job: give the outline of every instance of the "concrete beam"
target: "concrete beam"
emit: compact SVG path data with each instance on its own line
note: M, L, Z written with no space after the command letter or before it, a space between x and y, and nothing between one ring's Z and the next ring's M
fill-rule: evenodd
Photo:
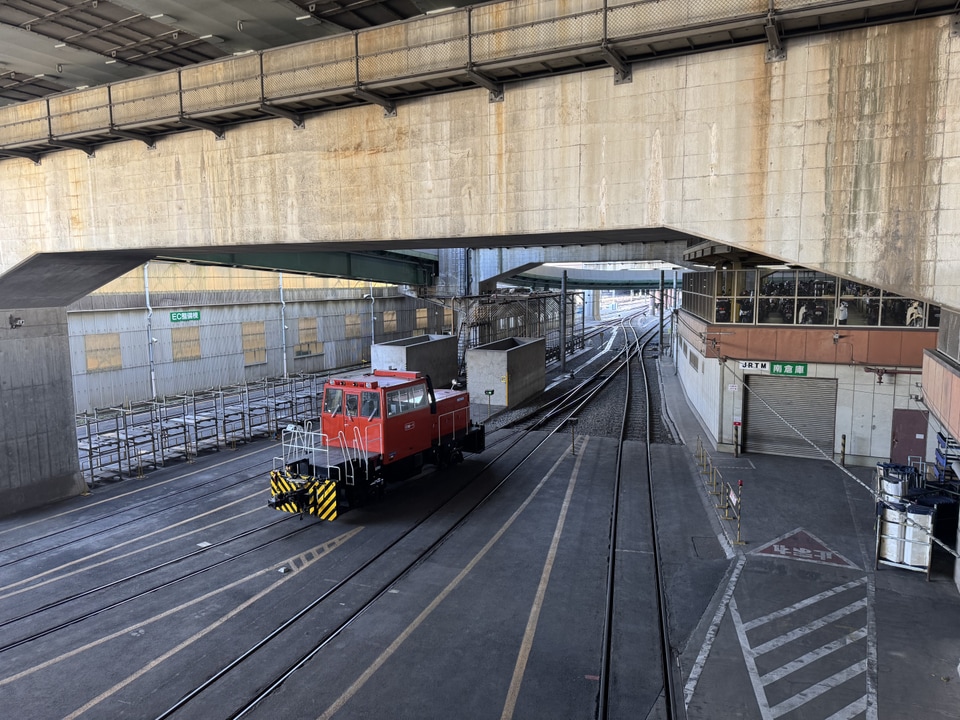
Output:
M181 261L204 265L212 265L292 272L328 277L341 277L402 285L423 286L432 284L438 272L438 262L424 257L417 258L394 253L352 252L326 252L322 251L292 252L280 250L273 252L261 252L254 250L224 253L161 253L156 258L168 261Z
M607 244L509 248L483 248L473 251L471 261L473 279L470 295L494 291L497 282L547 263L576 262L632 262L657 261L681 265L686 264L683 254L692 237L677 238L673 233L669 233L669 239L651 239L641 242Z
M531 287L556 289L561 287L561 276L565 269L567 273L566 288L571 289L652 289L659 288L661 270L632 270L612 271L551 267L541 267L536 272L519 272L513 276L513 282Z
M829 34L792 37L785 61L766 63L766 45L757 44L633 65L633 82L610 88L610 70L591 70L512 83L505 103L488 104L487 92L463 91L410 99L398 117L385 122L379 108L354 106L312 116L301 131L280 120L237 125L220 141L208 132L185 132L159 140L153 152L132 141L98 146L96 156L78 163L76 152L52 153L38 166L25 159L6 159L0 181L0 273L35 255L83 250L140 251L153 257L167 247L207 254L260 246L266 253L288 243L334 252L410 248L647 244L645 259L676 262L666 254L672 241L707 240L960 310L960 202L960 166L951 139L960 134L960 120L947 99L960 78L950 17L936 17ZM529 262L550 262L543 254L472 275L481 280ZM568 254L562 259L613 259Z

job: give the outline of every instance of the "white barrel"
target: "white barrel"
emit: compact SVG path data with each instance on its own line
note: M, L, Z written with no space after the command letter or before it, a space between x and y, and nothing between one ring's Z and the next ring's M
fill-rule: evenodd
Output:
M929 567L932 547L933 509L929 507L917 505L909 505L906 513L908 520L904 537L905 542L904 551L904 562L909 565L923 567Z
M884 476L881 480L882 495L880 499L890 502L899 502L903 496L903 491L906 485L903 479L895 478Z
M881 517L881 522L879 556L883 560L898 563L904 563L905 511L905 506L898 504L885 505Z

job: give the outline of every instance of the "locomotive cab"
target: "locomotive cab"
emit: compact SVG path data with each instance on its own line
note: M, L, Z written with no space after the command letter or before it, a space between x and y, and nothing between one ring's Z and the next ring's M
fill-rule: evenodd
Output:
M429 463L442 466L462 461L462 451L479 452L485 448L485 429L470 420L469 394L461 391L434 389L429 377L418 372L376 370L364 375L330 379L324 386L320 430L295 428L283 433L284 458L278 458L271 474L271 507L292 512L306 512L331 520L346 507L359 505L371 496L381 494L385 482L405 479L417 474Z

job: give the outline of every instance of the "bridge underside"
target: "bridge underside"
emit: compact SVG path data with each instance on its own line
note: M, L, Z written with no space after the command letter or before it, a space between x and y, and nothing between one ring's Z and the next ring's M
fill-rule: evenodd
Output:
M173 248L154 251L113 251L36 254L0 277L0 308L34 308L67 306L114 279L151 259L207 265L290 272L327 277L339 277L410 286L431 286L439 273L439 260L426 254L404 254L413 248L494 247L530 248L532 241L541 242L555 249L551 256L557 257L556 248L592 246L645 246L645 255L668 262L679 262L684 248L696 239L673 230L656 228L631 231L602 231L526 236L481 237L452 239L442 242L432 239L401 241L325 242L320 250L316 245L296 244L218 248L214 251L203 251L192 248ZM574 251L562 257L578 261L578 253ZM534 248L539 255L545 248ZM637 257L635 249L627 255Z

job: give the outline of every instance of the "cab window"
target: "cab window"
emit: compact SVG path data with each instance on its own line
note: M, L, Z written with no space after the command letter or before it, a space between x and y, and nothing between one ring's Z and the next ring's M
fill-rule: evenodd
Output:
M324 395L323 412L327 414L337 414L342 408L342 399L343 393L342 389L326 388Z
M429 403L425 384L421 383L413 386L410 386L390 391L387 394L388 417L400 414L421 408L426 407Z
M356 417L358 412L359 402L359 396L355 394L348 394L346 397L346 414L350 417Z
M363 392L361 399L361 415L369 420L375 419L380 417L380 396L378 392Z

